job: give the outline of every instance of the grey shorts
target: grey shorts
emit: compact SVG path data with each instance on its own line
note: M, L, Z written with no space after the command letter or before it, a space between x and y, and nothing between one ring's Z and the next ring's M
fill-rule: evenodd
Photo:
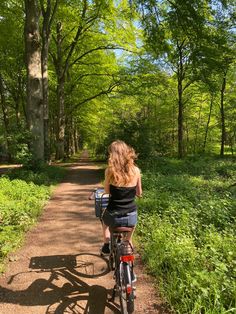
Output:
M112 227L132 227L136 225L137 223L137 211L132 212L121 216L119 214L119 216L112 214L108 211L106 210L102 218L105 225Z

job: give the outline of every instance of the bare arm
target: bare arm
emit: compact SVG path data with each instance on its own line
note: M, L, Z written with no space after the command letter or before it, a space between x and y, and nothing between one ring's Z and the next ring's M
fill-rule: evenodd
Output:
M110 194L110 183L108 179L108 169L106 169L105 172L105 176L104 187L105 193Z
M141 197L142 197L142 187L141 178L141 174L139 170L138 176L136 188L136 196Z

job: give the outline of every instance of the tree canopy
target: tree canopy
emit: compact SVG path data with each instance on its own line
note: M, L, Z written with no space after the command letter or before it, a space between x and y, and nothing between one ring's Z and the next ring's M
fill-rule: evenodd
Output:
M105 154L107 145L114 139L121 138L134 146L143 157L154 155L166 155L183 157L191 154L210 153L223 155L227 153L234 154L236 133L235 116L235 1L183 1L179 0L165 1L108 1L24 0L17 3L13 1L2 1L0 5L1 18L0 23L1 36L0 41L0 99L1 103L0 122L0 153L3 159L20 161L60 159L72 155L82 147L87 147L96 153Z

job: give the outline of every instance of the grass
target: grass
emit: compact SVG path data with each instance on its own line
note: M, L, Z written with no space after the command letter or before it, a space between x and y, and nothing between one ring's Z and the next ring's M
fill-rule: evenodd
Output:
M22 168L15 169L7 174L0 177L0 272L4 271L4 262L9 253L12 252L21 245L25 233L36 221L41 212L44 205L50 196L54 186L61 181L66 171L60 167L46 166L36 172Z
M140 166L143 172L144 197L139 202L139 214L138 237L139 243L142 243L142 256L147 265L149 270L157 280L163 294L173 310L177 313L185 314L194 313L215 314L236 313L236 263L235 234L236 190L233 185L236 181L236 165L233 159L221 159L209 158L180 160L160 158L141 162Z

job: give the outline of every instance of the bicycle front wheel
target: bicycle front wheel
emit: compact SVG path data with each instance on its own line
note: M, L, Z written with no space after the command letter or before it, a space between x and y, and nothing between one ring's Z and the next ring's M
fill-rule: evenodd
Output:
M124 262L120 262L119 273L119 294L121 309L121 313L124 314L129 314L134 312L134 294L131 277L131 268L129 264Z

